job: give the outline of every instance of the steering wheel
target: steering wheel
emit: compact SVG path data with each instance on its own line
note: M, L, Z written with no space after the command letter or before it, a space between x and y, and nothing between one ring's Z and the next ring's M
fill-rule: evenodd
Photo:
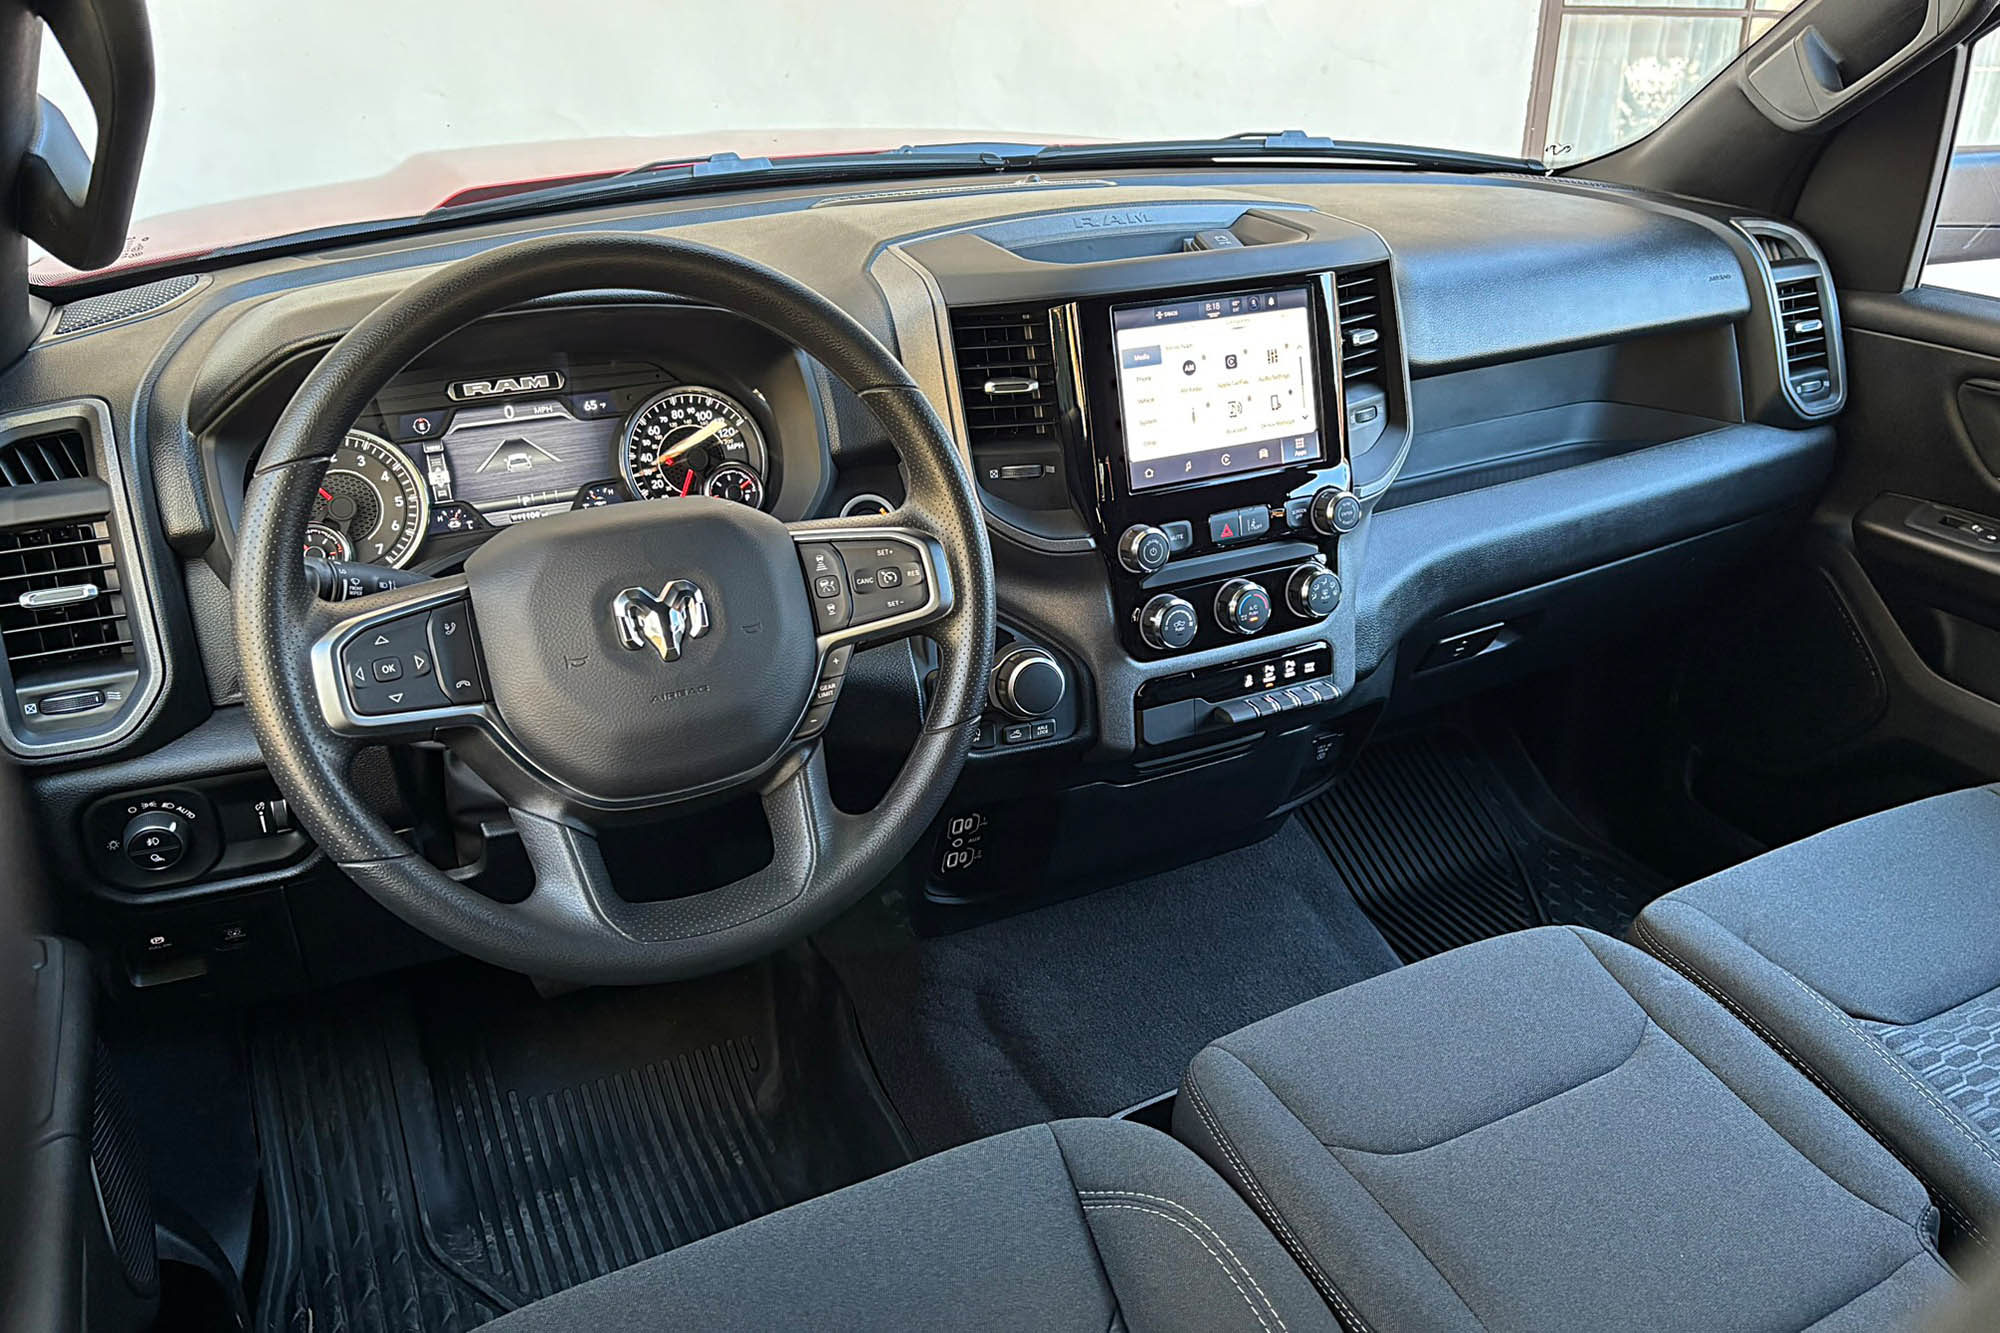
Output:
M247 488L233 593L247 707L266 761L302 826L351 878L402 920L462 952L519 972L582 983L647 983L709 973L759 957L816 929L880 881L933 820L962 766L982 710L994 628L995 585L981 509L964 462L933 408L889 351L853 318L801 284L747 259L686 241L636 235L574 234L513 243L443 267L389 299L343 336L308 376L276 424ZM544 296L601 288L680 296L747 317L801 347L869 405L901 457L908 499L890 515L786 524L746 505L700 497L631 502L509 526L475 552L462 573L337 604L316 597L300 556L322 469L380 388L419 353L472 319ZM431 865L357 797L349 768L365 745L433 738L443 741L506 800L535 881L524 901L497 902ZM923 727L901 771L874 812L853 817L833 807L819 740L852 650L922 633L940 652ZM687 801L753 790L760 794L775 853L766 868L722 887L671 897L672 859L660 857L641 902L618 895L595 830Z

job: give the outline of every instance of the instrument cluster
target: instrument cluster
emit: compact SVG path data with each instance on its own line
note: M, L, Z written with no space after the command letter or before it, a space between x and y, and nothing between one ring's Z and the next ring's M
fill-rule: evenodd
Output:
M351 428L321 480L305 546L306 555L400 567L410 565L434 539L476 538L509 525L571 510L635 501L668 501L702 495L763 509L773 461L760 420L743 399L710 386L667 382L663 374L580 388L554 370L453 380L434 387L393 386L377 402L379 410ZM435 405L409 403L412 394L440 399Z

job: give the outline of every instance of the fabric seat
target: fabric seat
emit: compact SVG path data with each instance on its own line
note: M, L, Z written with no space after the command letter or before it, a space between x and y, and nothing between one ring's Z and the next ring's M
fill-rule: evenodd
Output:
M1648 907L1634 927L1633 939L1717 995L1892 1148L1923 1178L1957 1230L1983 1242L2000 1228L2000 788L1987 787L1931 799L1856 821L1772 852L1667 895Z
M1635 948L1587 930L1547 928L1478 943L1357 984L1219 1039L1192 1061L1175 1112L1175 1129L1250 1199L1351 1329L1882 1329L1900 1325L1955 1286L1935 1248L1937 1217L1918 1181L1795 1069L1689 982Z
M1027 1128L976 1142L755 1221L550 1297L484 1326L495 1333L584 1330L594 1333L657 1333L662 1330L1006 1328L1105 1333L1105 1329L1210 1329L1281 1333L1338 1328L1309 1282L1239 1198L1189 1150L1160 1132L1120 1120L1078 1120Z

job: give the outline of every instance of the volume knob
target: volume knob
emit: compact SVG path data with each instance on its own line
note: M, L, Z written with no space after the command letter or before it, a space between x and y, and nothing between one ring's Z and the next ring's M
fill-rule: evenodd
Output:
M1309 518L1314 529L1324 536L1336 536L1353 531L1361 521L1362 509L1359 499L1353 493L1334 487L1326 487L1315 493L1310 503Z
M1166 566L1172 556L1172 544L1167 534L1155 525L1135 524L1124 531L1117 544L1118 562L1129 572L1141 575L1154 573Z

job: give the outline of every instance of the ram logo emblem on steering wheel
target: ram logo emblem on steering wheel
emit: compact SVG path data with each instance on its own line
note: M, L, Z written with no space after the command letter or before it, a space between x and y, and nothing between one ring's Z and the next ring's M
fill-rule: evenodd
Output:
M711 620L706 596L700 587L684 579L670 582L655 595L640 587L625 588L614 597L611 608L620 641L628 651L651 646L665 663L680 659L686 642L702 637L710 630Z

